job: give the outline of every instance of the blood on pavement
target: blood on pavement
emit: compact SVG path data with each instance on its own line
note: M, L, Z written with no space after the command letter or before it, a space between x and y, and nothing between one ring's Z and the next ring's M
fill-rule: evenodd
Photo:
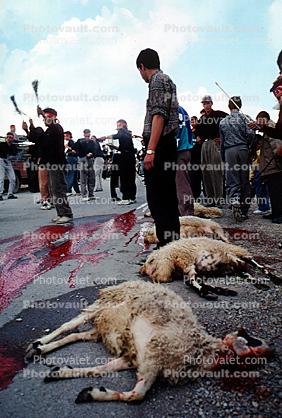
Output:
M115 215L110 221L99 223L99 216L81 218L72 225L61 226L55 225L45 226L38 229L33 232L10 238L11 245L7 247L2 253L0 257L0 311L6 308L13 299L19 295L21 289L40 275L56 267L66 261L73 260L77 261L78 265L69 274L69 283L70 287L75 287L75 277L78 272L87 261L94 264L110 254L107 252L99 252L96 248L105 241L117 238L114 234L121 233L125 235L132 229L136 222L136 217L135 212L131 211L121 215ZM56 246L56 240L63 241L60 245ZM10 241L6 239L0 242L0 245Z

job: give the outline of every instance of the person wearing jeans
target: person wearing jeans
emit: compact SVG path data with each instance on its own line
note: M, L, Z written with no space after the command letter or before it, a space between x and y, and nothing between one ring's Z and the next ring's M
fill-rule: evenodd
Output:
M14 135L12 132L8 132L6 137L6 141L4 143L0 143L0 200L3 200L4 185L5 175L7 176L9 183L8 195L7 199L18 199L14 194L15 182L16 181L15 174L10 158L17 154L17 148L13 143L14 139Z

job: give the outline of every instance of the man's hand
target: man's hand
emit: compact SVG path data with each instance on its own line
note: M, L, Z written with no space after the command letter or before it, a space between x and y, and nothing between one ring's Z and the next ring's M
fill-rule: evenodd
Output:
M253 121L252 121L248 123L248 127L251 129L255 130L258 129L258 125Z
M24 131L28 131L28 127L26 122L24 120L22 123L22 128Z
M201 141L202 141L200 136L197 136L196 139L196 143L201 143Z
M154 165L154 161L155 155L153 154L146 154L144 161L144 169L149 171L149 170L153 169Z
M92 153L88 153L86 156L89 158L90 158L94 155Z

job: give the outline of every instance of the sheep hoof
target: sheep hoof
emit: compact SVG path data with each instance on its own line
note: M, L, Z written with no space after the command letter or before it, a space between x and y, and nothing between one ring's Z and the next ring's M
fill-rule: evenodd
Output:
M270 289L271 288L267 285L263 283L255 283L254 285L257 289L261 290L265 290L266 291Z
M27 348L25 357L25 361L27 362L31 360L35 355L37 355L41 354L41 348L40 350L39 345L42 345L40 341L35 341L34 343L30 344Z
M199 295L204 298L208 300L217 300L218 298L218 296L212 293L210 292L212 291L205 289L203 286L202 288L199 292Z
M93 400L93 398L90 392L93 390L93 387L90 387L83 389L78 395L75 401L76 404L90 402L94 401Z
M58 366L56 366L52 368L48 374L48 375L45 376L44 381L46 383L48 383L59 379L60 377L58 371L59 373L60 367Z
M219 295L228 296L237 296L238 294L239 293L235 291L227 288L217 287L216 287L212 290L215 294Z

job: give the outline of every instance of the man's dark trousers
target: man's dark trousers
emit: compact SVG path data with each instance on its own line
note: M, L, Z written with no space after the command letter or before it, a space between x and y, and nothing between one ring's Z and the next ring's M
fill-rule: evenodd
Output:
M155 223L156 229L156 233L160 246L165 245L171 241L179 238L180 228L175 176L177 150L176 145L175 132L160 138L156 151L154 161L154 168L150 170L144 170L146 188L148 205Z
M58 216L63 217L61 216L73 217L72 211L69 205L68 200L66 195L67 191L67 186L65 173L65 169L61 167L52 168L48 169L50 194L53 198L53 203L56 209Z
M135 163L136 165L135 155L132 153L121 152L119 163L120 173L120 192L121 190L123 200L135 200L136 196L136 185L135 181L136 175Z

